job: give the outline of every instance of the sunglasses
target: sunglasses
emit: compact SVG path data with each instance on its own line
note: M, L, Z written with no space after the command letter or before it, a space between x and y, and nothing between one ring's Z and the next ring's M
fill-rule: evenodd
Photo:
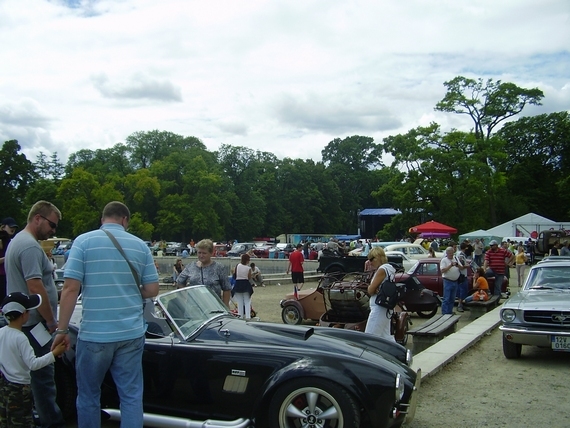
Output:
M57 230L58 225L42 215L38 215L42 218L47 221L51 228L55 230L56 228Z
M371 261L375 259L374 255L373 257L368 257L368 260Z

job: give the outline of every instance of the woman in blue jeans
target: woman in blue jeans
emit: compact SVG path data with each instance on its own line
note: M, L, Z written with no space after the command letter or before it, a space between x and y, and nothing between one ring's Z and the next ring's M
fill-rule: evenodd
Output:
M454 251L453 247L447 247L445 251L445 257L443 257L440 263L440 269L442 273L443 281L443 291L442 314L452 314L458 285L457 280L459 277L460 273L457 262L454 257Z

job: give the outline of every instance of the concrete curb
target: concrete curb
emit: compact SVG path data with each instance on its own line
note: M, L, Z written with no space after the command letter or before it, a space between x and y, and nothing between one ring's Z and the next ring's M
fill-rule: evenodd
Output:
M434 375L446 365L475 344L485 335L489 333L500 324L499 313L501 306L498 307L464 327L458 331L446 337L430 347L414 356L412 367L416 372L421 367L422 380Z

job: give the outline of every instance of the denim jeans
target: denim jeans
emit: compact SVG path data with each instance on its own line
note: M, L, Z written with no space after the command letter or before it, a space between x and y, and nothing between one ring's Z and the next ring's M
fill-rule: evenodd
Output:
M31 387L35 406L39 419L41 427L64 427L64 421L62 413L56 402L56 389L54 377L54 365L50 364L38 370L31 371ZM30 332L33 327L23 327L22 331L27 336L36 356L39 357L51 352L52 339L42 347L38 343Z
M459 304L467 297L468 293L468 280L467 276L466 276L463 282L457 284L457 297L460 301Z
M120 401L121 421L121 428L141 428L143 424L143 408L142 404L143 392L142 357L144 344L144 336L136 339L107 343L100 343L77 340L77 351L76 366L78 393L77 401L78 427L83 428L100 428L101 424L100 406L101 386L107 372L110 371L117 388Z
M454 306L455 299L457 292L457 282L453 281L443 278L443 295L442 310L442 314L452 314Z
M494 285L493 295L496 295L501 296L501 291L504 280L505 275L503 274L498 274L496 273L491 269L489 267L485 273L486 278L493 277L494 277L494 281L495 287Z

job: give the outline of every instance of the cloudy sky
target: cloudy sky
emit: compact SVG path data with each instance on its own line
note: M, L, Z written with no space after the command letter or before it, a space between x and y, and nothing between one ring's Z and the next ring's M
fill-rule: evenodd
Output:
M136 131L160 130L200 138L211 151L226 143L271 152L280 157L321 160L321 151L332 139L361 134L377 140L437 121L445 129L470 130L471 122L463 116L434 112L433 107L445 94L444 82L458 76L508 81L527 88L539 87L546 95L542 106L525 109L527 116L570 109L570 0L251 0L0 0L0 143L16 138L30 160L35 161L38 152L57 153L62 161L79 149L109 148Z

